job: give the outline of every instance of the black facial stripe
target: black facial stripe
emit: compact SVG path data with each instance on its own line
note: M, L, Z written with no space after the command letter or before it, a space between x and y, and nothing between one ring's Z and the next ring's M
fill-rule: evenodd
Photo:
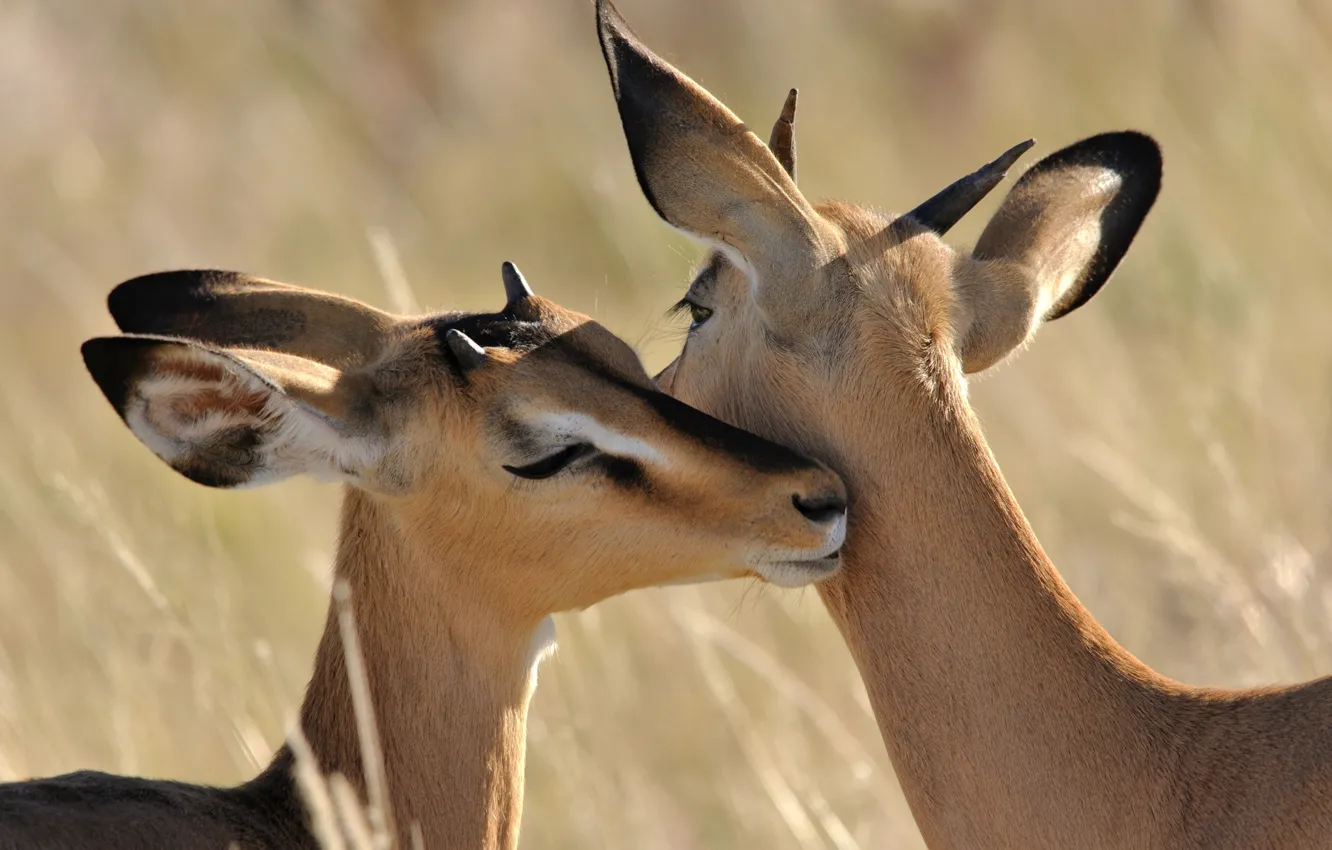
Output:
M443 358L452 364L443 336L451 327L462 331L483 347L506 347L511 349L554 353L570 365L583 369L597 378L640 398L670 426L708 447L728 455L762 473L790 472L814 468L815 462L783 446L725 423L687 405L649 386L645 386L624 375L610 371L605 364L576 345L560 341L571 334L556 334L542 324L521 320L511 315L495 314L446 314L427 320L433 328Z
M600 454L588 465L603 474L615 485L624 489L634 489L644 491L650 491L652 486L642 465L632 459L606 454Z
M814 466L814 462L783 446L723 422L657 390L634 383L622 377L606 371L598 362L570 351L571 360L600 379L619 387L643 400L669 425L709 447L723 452L761 472L788 472L808 469Z
M515 447L525 456L531 456L537 454L540 449L540 443L535 434L518 420L506 415L502 415L492 420L505 437L506 441Z
M643 465L632 459L605 453L593 446L599 453L586 464L586 470L608 477L616 486L628 489L651 490L651 485ZM536 455L541 451L541 441L537 435L517 420L505 416L497 420L497 427L503 431L506 440L525 454ZM513 473L513 468L506 465L505 469Z
M641 388L635 388L646 403L674 428L693 437L707 446L722 451L761 472L792 472L813 468L814 462L785 447L716 419L666 394Z

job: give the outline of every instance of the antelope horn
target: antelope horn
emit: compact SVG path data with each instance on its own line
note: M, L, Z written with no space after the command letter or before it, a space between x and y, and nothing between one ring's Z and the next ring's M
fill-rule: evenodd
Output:
M533 295L533 291L518 269L513 263L506 261L502 264L502 275L506 298L506 312L517 305L522 300Z
M1015 146L971 174L959 179L906 214L920 224L940 235L944 234L987 195L1005 176L1009 168L1028 150L1034 145L1034 140L1029 139Z
M445 333L445 341L457 360L464 374L477 368L485 362L487 357L485 350L463 332L452 328Z
M792 87L787 97L781 112L771 131L768 147L795 183L796 177L796 144L794 136L794 125L798 91Z

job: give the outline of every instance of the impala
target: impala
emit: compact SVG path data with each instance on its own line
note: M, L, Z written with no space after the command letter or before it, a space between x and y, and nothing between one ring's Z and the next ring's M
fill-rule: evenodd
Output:
M940 237L989 191L1030 143L1026 142L902 216L888 215L843 202L809 203L794 183L793 96L767 147L712 95L645 47L606 0L598 0L598 33L631 158L642 190L659 217L714 248L682 301L694 321L680 356L659 377L660 386L690 404L827 461L845 476L853 509L842 573L818 587L861 672L886 746L922 835L933 848L1332 847L1332 679L1254 691L1191 687L1155 673L1114 641L1072 594L1044 553L998 469L967 400L966 375L989 368L1028 342L1040 324L1082 306L1106 281L1132 242L1160 190L1161 158L1155 141L1134 131L1096 135L1054 153L1021 176L970 251L954 250Z
M538 661L554 643L550 613L582 608L633 588L715 577L758 576L780 585L802 585L836 573L845 527L844 489L825 466L702 414L655 389L630 348L595 322L533 295L514 267L504 265L507 304L499 313L396 317L342 297L225 272L173 272L132 279L111 292L109 308L125 336L89 340L82 353L93 378L136 437L180 474L211 487L251 486L302 473L345 481L335 576L348 587L358 620L370 705L382 744L382 769L365 759L339 613L332 605L300 714L300 726L321 772L343 774L360 796L386 786L386 807L403 847L417 828L426 848L512 848L516 843L521 811L526 718ZM234 788L216 788L87 772L0 786L0 847L145 848L307 847L316 845L293 774L300 765L286 746L257 778Z

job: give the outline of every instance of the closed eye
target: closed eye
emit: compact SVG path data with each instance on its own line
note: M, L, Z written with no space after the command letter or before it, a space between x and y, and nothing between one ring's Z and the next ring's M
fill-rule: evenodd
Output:
M595 452L595 447L586 443L578 443L566 447L543 459L524 466L503 465L503 469L518 477L535 480L548 478L562 471L574 462Z

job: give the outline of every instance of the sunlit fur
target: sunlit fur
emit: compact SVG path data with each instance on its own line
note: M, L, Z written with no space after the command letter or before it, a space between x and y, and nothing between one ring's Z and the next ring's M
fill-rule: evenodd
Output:
M843 203L809 204L765 146L716 99L645 47L606 0L598 1L598 31L637 177L653 208L674 227L742 253L752 276L710 256L686 297L714 311L658 380L675 395L737 424L811 452L844 473L852 496L844 572L818 588L862 672L880 730L915 818L931 848L1314 848L1332 842L1332 678L1256 692L1195 688L1159 676L1118 645L1075 598L1048 560L999 472L967 400L965 373L983 370L1027 343L1041 321L1060 317L1092 297L1121 259L1156 197L1162 165L1155 142L1134 132L1102 134L1056 152L1022 175L971 251L956 250L919 224Z
M223 272L179 272L136 279L119 286L110 299L112 314L127 336L90 340L83 353L92 376L137 437L183 475L213 486L240 487L301 473L331 476L347 481L334 574L350 589L382 751L392 815L404 843L415 823L429 848L512 848L520 823L526 716L538 663L553 647L552 613L577 609L635 588L721 577L766 576L782 584L805 584L835 573L845 528L844 491L838 477L822 464L718 422L655 390L630 347L587 318L532 295L498 313L394 317L348 299ZM219 789L85 772L0 787L0 847L192 848L313 846L292 776L294 752L284 747L260 777L238 788ZM368 790L337 610L331 609L299 720L321 771L346 775L360 794ZM529 465L574 441L599 449L545 480L524 480L504 468ZM486 348L480 363L461 363L443 341L452 329ZM798 507L831 501L840 508L807 517Z

